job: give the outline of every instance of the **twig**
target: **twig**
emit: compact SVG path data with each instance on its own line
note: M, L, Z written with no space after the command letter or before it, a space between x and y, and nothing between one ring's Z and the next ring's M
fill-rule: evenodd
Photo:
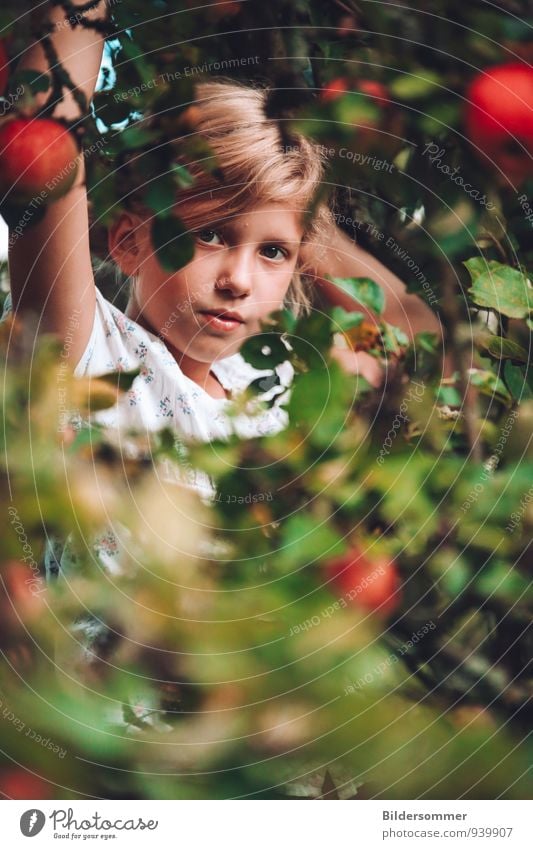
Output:
M458 373L458 386L463 403L463 411L466 435L471 457L476 462L480 462L482 458L477 421L477 394L469 382L465 357L465 344L457 338L457 328L461 319L460 311L456 299L456 277L450 269L446 268L443 274L442 290L444 295L441 308L448 341L455 367Z
M350 7L346 6L342 0L335 0L335 5L336 5L344 11L350 15L354 15L354 10L349 8Z
M68 88L71 92L75 101L79 108L80 112L80 118L84 118L88 113L88 107L87 100L84 94L76 87L68 73L61 64L58 56L49 34L44 34L39 40L42 45L52 76L53 84L51 93L46 102L39 111L39 117L52 113L56 105L62 98L63 87Z
M77 17L79 15L97 8L101 1L102 0L90 0L82 4L75 4L67 0L50 0L51 6L60 6L65 12L67 16Z
M73 28L77 26L87 29L92 29L98 32L105 37L109 37L117 34L117 30L111 18L99 19L88 19L84 17L85 13L92 11L99 6L102 0L89 0L83 4L77 5L67 0L48 0L52 6L62 8L65 13L65 17Z
M35 40L42 45L52 78L52 91L38 113L39 117L51 115L58 103L62 100L64 87L70 91L80 111L80 119L84 119L88 115L89 111L87 99L84 94L74 83L70 75L61 63L51 38L55 26L49 21L41 19L34 29L32 34ZM83 17L83 13L90 11L98 7L102 0L91 0L81 5L75 5L68 0L49 0L51 5L62 8L71 27L81 26L87 29L92 29L107 37L118 34L114 24L109 19L89 20Z

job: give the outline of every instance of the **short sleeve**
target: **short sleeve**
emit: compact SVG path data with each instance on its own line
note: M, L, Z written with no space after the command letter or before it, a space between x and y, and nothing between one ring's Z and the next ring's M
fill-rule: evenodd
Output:
M138 325L107 301L98 289L96 289L96 301L94 321L90 337L85 350L80 359L74 371L75 377L93 377L111 372L115 372L133 370L138 363L138 358L135 354L135 334L139 329Z

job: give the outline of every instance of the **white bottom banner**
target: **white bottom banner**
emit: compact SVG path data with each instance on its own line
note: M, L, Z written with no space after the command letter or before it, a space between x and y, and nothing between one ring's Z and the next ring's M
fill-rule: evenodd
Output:
M514 801L339 801L335 804L306 804L282 801L148 801L71 800L48 802L4 801L0 808L1 844L7 848L31 845L35 849L70 843L114 846L118 849L156 845L165 849L170 846L207 847L212 845L222 849L282 849L297 841L299 846L322 848L336 842L345 849L362 846L366 849L377 847L456 847L525 848L532 845L528 802Z

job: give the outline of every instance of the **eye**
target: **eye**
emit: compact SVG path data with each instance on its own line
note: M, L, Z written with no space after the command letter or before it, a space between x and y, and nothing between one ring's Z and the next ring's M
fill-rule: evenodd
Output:
M221 244L222 240L221 237L217 231L210 229L205 229L196 231L195 236L201 241L208 244Z
M288 257L288 253L285 249L281 248L276 245L267 245L262 248L263 254L269 259L280 261Z

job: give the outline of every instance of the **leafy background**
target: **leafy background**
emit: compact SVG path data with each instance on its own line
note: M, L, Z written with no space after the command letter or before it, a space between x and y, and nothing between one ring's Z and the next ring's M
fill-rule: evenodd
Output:
M45 337L34 351L31 330L3 324L1 606L0 787L6 797L23 798L526 798L531 791L528 781L531 678L531 426L533 411L531 360L531 228L518 197L531 194L531 180L518 187L475 151L464 133L465 87L481 68L533 54L526 3L434 2L430 9L377 3L279 0L196 4L132 0L115 4L102 87L84 124L86 146L103 141L87 160L95 261L106 259L101 232L145 178L144 200L158 214L154 232L162 261L177 268L190 257L190 243L169 210L175 191L190 181L187 166L207 152L190 128L194 75L184 70L257 56L257 62L224 67L224 75L273 85L268 111L285 133L296 127L323 144L359 154L357 163L335 154L329 166L340 226L354 236L345 219L361 222L356 238L429 303L416 266L429 283L455 372L443 380L441 341L431 333L419 333L412 344L382 320L383 294L373 281L351 280L340 283L376 312L380 332L370 336L360 314L318 308L297 322L284 311L242 350L251 364L269 369L288 356L279 333L289 338L296 379L288 407L291 425L276 437L190 447L187 460L213 474L221 497L210 509L160 477L161 463L183 461L170 432L155 434L142 462L125 461L85 415L128 389L111 382L69 382L71 402L85 417L72 443L57 432L57 345ZM333 556L362 549L370 564L392 563L402 583L393 611L343 605L326 566ZM386 380L379 391L343 372L330 355L332 338L341 332L355 350L368 350L386 366ZM112 518L127 538L126 569L112 580L96 567L90 541ZM77 562L47 588L22 554L41 559L45 538L70 536ZM27 6L6 0L0 22L14 58L28 38ZM423 153L431 144L492 203L491 209L471 197ZM97 655L84 656L82 623L89 614L109 626ZM344 94L324 99L317 91L340 77L350 81ZM110 299L118 298L121 282L103 265L102 285ZM381 83L388 95L385 104L366 92L360 81ZM371 157L394 164L391 170L371 166ZM245 501L262 492L272 499Z

